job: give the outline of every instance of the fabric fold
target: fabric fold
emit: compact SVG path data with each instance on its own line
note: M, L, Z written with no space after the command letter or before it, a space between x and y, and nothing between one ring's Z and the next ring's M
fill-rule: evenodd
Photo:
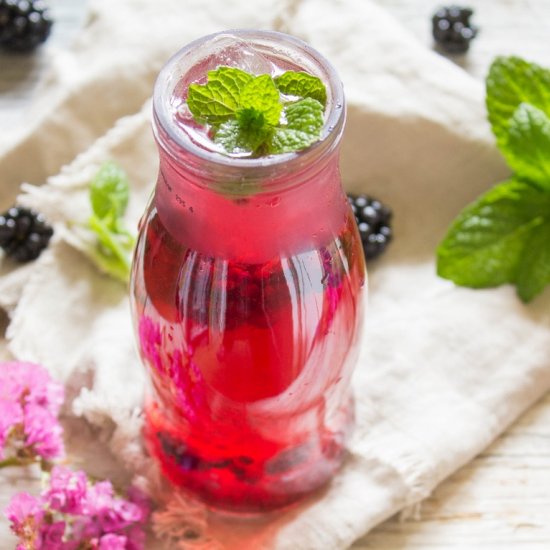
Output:
M162 36L160 22L152 22L150 2L124 0L115 7L106 0L96 0L92 6L94 17L72 55L74 60L92 56L91 66L105 64L100 81L82 66L70 91L58 80L49 84L60 99L57 113L49 113L0 162L0 169L18 171L36 146L43 155L48 140L53 141L51 164L40 165L30 179L43 175L73 157L127 108L133 110L146 99L145 86L168 53L188 37L224 26L265 26L290 32L308 41L333 62L343 79L348 101L348 122L342 154L342 171L348 190L369 192L393 206L396 238L382 259L369 265L369 302L359 363L354 378L358 423L345 466L326 490L295 509L250 523L204 515L203 542L217 540L221 548L249 550L343 550L383 519L426 497L438 483L478 453L519 414L550 387L550 294L548 290L530 306L521 304L510 287L481 291L457 288L435 276L434 249L452 218L468 201L507 174L485 122L482 86L457 68L422 48L385 12L365 0L304 0L267 6L261 16L251 16L244 10L234 13L221 2L193 3L185 26L176 9ZM0 304L10 312L9 347L15 357L42 362L71 388L72 414L83 417L100 431L124 471L155 477L138 442L144 379L135 351L126 288L98 272L82 254L71 224L85 223L88 215L87 184L103 160L115 160L128 172L133 191L127 220L134 228L156 178L157 155L150 128L150 104L124 118L43 186L25 185L19 202L42 210L56 225L56 239L36 263L25 268L25 283L19 283L16 271L2 278ZM88 93L108 94L113 102L97 127L93 107L101 110L102 102ZM163 529L175 531L187 512L181 506L181 515L164 516ZM115 34L122 20L130 25L108 50L106 29ZM155 3L155 10L174 9L176 0ZM52 132L51 117L58 117L59 128ZM0 523L0 541L5 541L5 523ZM70 100L85 91L78 106ZM71 140L70 148L57 147L61 141ZM161 548L161 542L151 541L150 549ZM131 69L144 61L144 66L134 74ZM140 38L150 42L133 49ZM124 104L125 94L133 94L131 102Z

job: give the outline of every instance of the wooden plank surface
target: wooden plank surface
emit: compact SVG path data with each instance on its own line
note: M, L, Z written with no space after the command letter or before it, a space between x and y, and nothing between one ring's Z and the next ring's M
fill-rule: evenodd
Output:
M420 505L417 515L404 522L397 517L383 523L353 545L353 550L541 550L550 548L550 431L550 396L546 396L543 400L524 415L489 448L439 486L432 496Z
M441 485L406 521L394 518L385 522L353 545L353 550L453 550L457 549L502 550L513 548L524 550L549 550L550 544L550 394L521 418L487 450ZM482 29L468 56L454 60L476 78L483 78L492 58L499 54L517 54L546 65L550 64L550 0L487 0L483 2L470 2L476 9L475 21ZM13 129L23 123L25 111L33 96L36 84L48 62L50 50L67 46L76 35L84 16L86 0L50 0L56 22L53 34L46 47L30 57L0 54L0 139L8 140ZM378 0L379 4L385 7L407 26L417 39L431 47L430 17L437 3L430 0Z

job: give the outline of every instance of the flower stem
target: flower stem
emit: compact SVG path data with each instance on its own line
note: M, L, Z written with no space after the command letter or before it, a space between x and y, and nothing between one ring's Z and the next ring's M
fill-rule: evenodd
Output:
M11 457L0 461L0 469L2 468L22 465L22 461L19 458L15 457Z
M23 459L16 456L14 456L0 461L0 469L8 467L17 466L23 466L30 465L36 462L35 458L27 458Z

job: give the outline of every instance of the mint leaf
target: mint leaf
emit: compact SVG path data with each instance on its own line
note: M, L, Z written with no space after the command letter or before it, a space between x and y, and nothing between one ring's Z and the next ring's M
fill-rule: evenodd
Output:
M279 93L270 75L266 74L255 78L244 87L240 96L240 108L245 110L252 109L262 114L264 118L265 123L271 125L277 125L281 114L282 105L279 101L280 98Z
M437 270L439 275L465 286L486 287L509 283L515 284L520 298L526 302L534 298L550 281L550 70L514 57L500 57L493 62L487 78L487 94L486 101L489 119L500 150L515 173L512 179L496 186L463 211L451 226L447 235L437 250Z
M304 98L311 98L317 100L324 106L327 100L326 87L319 78L304 72L287 71L274 79L277 87L283 94L293 96Z
M519 280L522 268L521 263L530 246L531 240L550 212L550 195L522 181L511 179L494 187L462 212L451 226L447 235L437 250L437 271L440 276L451 280L460 285L477 288L497 286L504 283L514 283ZM522 299L530 299L532 295L523 292Z
M127 177L125 173L119 166L112 162L106 162L100 168L92 180L89 189L91 205L94 213L100 219L109 218L112 223L125 212L129 198L129 187Z
M207 75L207 83L203 85L195 84L190 85L188 91L187 104L195 119L213 124L220 124L233 116L240 105L241 92L255 77L237 68L229 67L220 67L213 71L209 71Z
M275 153L286 153L302 149L312 144L320 138L320 132L323 125L323 105L318 101L311 98L306 98L286 106L283 113L286 120L286 124L279 127L275 130L271 141L271 146L270 150Z
M295 151L305 148L320 139L326 95L326 90L320 79L306 73L289 71L278 77L275 82L269 74L255 76L232 67L220 67L214 71L209 71L206 85L193 84L189 85L187 104L196 121L210 124L214 142L231 154L250 154L256 156ZM296 97L296 101L283 103L281 93Z
M216 132L214 139L215 143L220 144L227 152L235 154L255 152L263 146L271 132L270 126L266 125L264 114L253 109L243 109L238 114L238 118L229 120L223 123Z
M130 253L133 249L134 243L134 239L128 237L127 233L121 234L117 233L111 230L104 221L96 216L91 216L89 223L89 228L95 233L97 240L97 245L91 256L101 270L124 283L128 280L131 266L131 259Z
M543 224L539 225L532 230L528 244L525 248L520 260L516 281L518 294L524 302L528 302L543 290L546 285L550 283L550 220L547 218Z
M491 125L499 145L506 141L510 120L521 103L527 103L543 111L546 115L550 117L550 70L544 68L516 57L497 57L491 66L486 81L486 104Z
M539 185L543 189L550 190L550 118L541 110L529 104L522 103L511 118L509 122L508 134L502 148L502 152L511 168L521 177Z
M90 257L102 271L122 281L127 282L130 272L131 256L135 242L135 238L124 227L122 218L127 208L129 197L129 183L125 172L119 166L112 162L106 162L100 168L90 183L90 200L93 213L88 220L88 228L95 237L95 243L88 243L86 249Z
M298 129L310 133L319 133L323 125L323 105L314 99L307 98L290 104L285 108L284 113L287 123L287 128Z

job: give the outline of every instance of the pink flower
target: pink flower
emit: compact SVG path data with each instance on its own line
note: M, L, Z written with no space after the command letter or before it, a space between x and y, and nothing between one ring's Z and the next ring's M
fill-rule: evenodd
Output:
M151 503L148 497L143 491L138 488L134 486L130 486L127 491L127 496L129 501L136 505L139 509L141 514L141 519L146 520L149 516L151 512Z
M115 497L111 483L108 481L97 483L89 489L87 497L87 514L97 517L97 525L102 532L109 532L120 531L128 527L134 523L144 520L148 514L137 504L130 501Z
M42 406L48 409L53 415L57 416L64 399L64 391L63 386L52 380L47 370L40 365L32 363L14 361L1 363L0 374L0 398L16 401L22 400L25 403L34 403Z
M85 508L87 492L87 477L85 473L81 471L74 472L67 468L61 466L57 466L52 469L50 480L50 488L43 494L44 498L48 503L51 509L70 514L80 514L84 512Z
M136 524L131 527L126 531L127 537L127 543L126 550L143 550L145 546L146 538L143 528L140 524ZM147 517L145 515L144 521Z
M14 497L5 511L12 529L19 539L18 550L77 550L83 548L102 550L142 550L145 538L142 525L148 519L149 509L144 497L135 492L127 500L116 496L111 483L107 481L92 484L84 472L57 466L50 472L49 487L37 498L22 492ZM63 387L52 380L45 369L32 363L12 362L0 365L0 460L11 449L13 457L24 462L39 457L48 460L64 455L62 429L57 418L63 399Z
M40 539L39 530L40 525L44 516L43 501L39 498L24 492L15 495L11 500L5 510L5 515L11 524L11 529L19 537L22 549L33 548L37 547Z
M40 550L58 550L65 549L63 538L65 531L66 525L64 521L58 521L53 523L43 523L40 529L41 541Z
M12 524L14 528L18 529L29 516L38 516L42 511L43 503L40 498L36 497L24 492L21 492L14 496L5 510L5 515Z
M98 482L90 488L87 497L87 509L89 514L95 514L99 512L104 508L112 506L115 499L113 487L109 480Z
M99 519L100 525L104 531L109 532L122 530L134 523L139 521L143 518L140 510L136 505L121 499L114 501L111 507L103 509Z
M62 405L64 392L63 387L52 380L46 369L37 364L15 361L0 364L0 459L4 458L10 448L19 455L27 458L37 456L48 460L64 455L64 448L62 438L62 429L56 418Z
M110 533L101 537L99 541L98 550L126 550L127 546L126 545L127 541L126 537L122 535L118 535Z
M63 457L64 455L63 430L56 417L47 409L34 403L30 403L25 406L24 413L25 413L23 422L26 446L32 448L35 454L47 460Z
M9 437L10 432L14 426L21 423L23 419L23 411L21 406L19 403L6 399L0 398L0 461L4 455L3 451Z
M64 467L57 466L52 469L50 476L50 487L39 497L33 497L25 493L17 495L6 510L6 514L11 523L12 529L19 538L19 550L143 550L145 542L143 527L149 516L149 505L145 496L136 489L130 490L128 499L117 497L109 480L92 484L83 471L74 472Z

